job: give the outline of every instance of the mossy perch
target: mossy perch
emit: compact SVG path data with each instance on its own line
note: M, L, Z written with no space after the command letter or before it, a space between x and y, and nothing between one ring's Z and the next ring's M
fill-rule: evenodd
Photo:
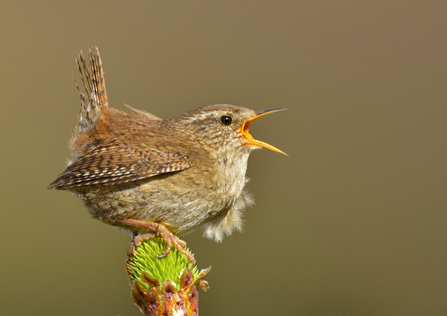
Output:
M128 252L128 258L126 264L126 270L132 284L132 298L135 303L145 315L174 315L178 316L182 315L198 315L198 285L205 291L208 289L208 283L202 279L210 272L211 268L204 269L199 272L194 263L189 263L188 258L173 247L167 256L160 258L159 256L166 247L166 243L163 238L152 238L144 241L132 251Z

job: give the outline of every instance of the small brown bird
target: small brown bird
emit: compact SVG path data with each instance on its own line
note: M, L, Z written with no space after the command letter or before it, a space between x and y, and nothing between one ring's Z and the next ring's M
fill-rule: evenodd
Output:
M242 228L242 213L245 207L252 204L252 199L245 189L247 161L252 150L264 147L283 154L279 149L253 138L249 132L249 124L264 115L285 109L279 108L257 112L243 107L225 104L205 106L176 117L165 120L147 112L128 107L129 113L109 108L101 59L97 47L89 51L90 67L81 52L76 60L85 92L76 85L80 95L81 105L78 125L70 142L73 157L66 169L49 187L72 192L81 198L87 210L92 216L106 223L129 230L134 234L136 244L155 235L163 237L169 245L162 255L166 255L173 245L183 254L185 243L172 234L181 235L202 227L205 237L220 242L224 236Z

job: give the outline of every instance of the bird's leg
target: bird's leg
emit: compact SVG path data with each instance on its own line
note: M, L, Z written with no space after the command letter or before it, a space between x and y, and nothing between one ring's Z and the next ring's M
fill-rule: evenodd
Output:
M164 239L167 244L167 248L157 257L164 257L169 254L169 253L173 245L180 253L186 256L191 263L195 261L194 256L183 249L186 247L186 241L181 240L166 228L166 226L160 223L148 222L138 220L130 219L117 220L118 223L123 225L146 229L150 233L136 235L133 239L132 244L132 252L137 247L145 240L156 237L160 237Z

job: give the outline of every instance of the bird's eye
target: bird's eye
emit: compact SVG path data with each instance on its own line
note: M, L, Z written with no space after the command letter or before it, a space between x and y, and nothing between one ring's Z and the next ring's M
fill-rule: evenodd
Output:
M232 118L229 116L222 116L220 119L221 123L225 125L231 125L232 121Z

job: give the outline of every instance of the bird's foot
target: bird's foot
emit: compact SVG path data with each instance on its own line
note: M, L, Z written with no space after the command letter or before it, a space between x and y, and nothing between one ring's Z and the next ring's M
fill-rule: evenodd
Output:
M144 241L156 237L161 237L166 241L167 245L166 249L157 257L161 258L169 254L172 247L173 246L181 253L187 257L189 262L191 263L195 261L194 256L186 251L184 248L186 247L186 242L180 239L176 236L170 231L166 228L165 224L129 219L124 219L117 222L124 225L146 229L150 233L140 234L135 236L132 242L132 252L134 253L136 248Z

